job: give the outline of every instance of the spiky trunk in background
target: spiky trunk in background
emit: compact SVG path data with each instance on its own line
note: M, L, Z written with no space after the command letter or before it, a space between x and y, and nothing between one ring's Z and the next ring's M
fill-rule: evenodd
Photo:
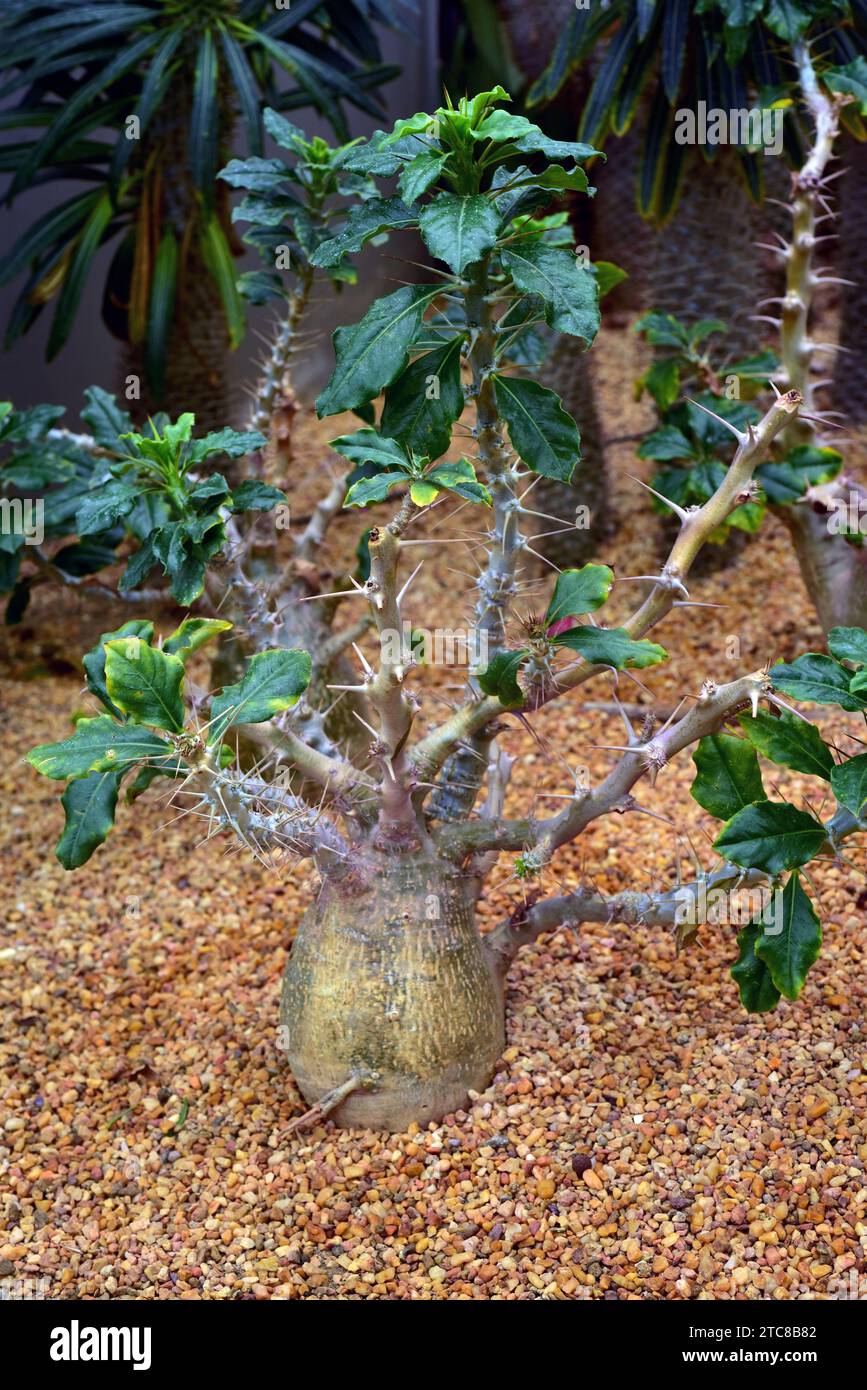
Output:
M162 409L175 419L186 410L195 413L197 432L221 429L233 422L228 363L229 339L223 306L215 279L206 265L198 242L199 200L189 167L188 131L192 92L192 73L183 69L173 81L144 139L135 163L143 178L143 216L150 224L139 229L137 241L148 264L133 266L128 315L124 327L127 337L121 356L122 381L119 394L138 424ZM161 232L164 227L172 228L179 249L174 311L165 357L163 390L157 391L149 380L145 357L146 303L135 316L135 282L137 274L149 285ZM219 92L219 149L224 153L230 148L235 116L224 90ZM215 208L228 229L229 186L217 180L214 191ZM135 376L140 384L140 397L131 399L127 393L127 377Z
M664 228L654 229L642 220L636 209L635 190L643 135L640 118L625 136L609 145L609 163L594 168L593 181L598 190L577 238L589 245L591 258L612 261L627 271L630 278L617 287L606 304L608 313L637 314L652 308L674 312L688 321L714 317L729 323L732 354L747 355L755 350L756 332L749 320L759 301L774 293L781 278L773 261L750 244L768 231L768 208L759 209L750 199L732 152L721 152L713 163L700 166L701 177L686 180L675 216ZM608 488L605 441L596 408L594 386L588 364L574 346L551 356L539 373L541 381L559 394L581 429L583 462L571 487L546 479L534 489L539 509L570 523L578 505L588 505L594 522L590 528L538 539L537 548L557 565L580 564L588 559L606 528ZM562 20L554 7L528 4L519 0L499 0L498 6L517 63L532 81L548 63ZM587 65L569 78L545 114L554 131L572 137L593 75ZM784 198L787 184L781 161L768 159L765 172L776 196ZM736 216L744 238L720 237L720 230Z
M322 550L330 524L342 507L347 482L339 475L315 506L303 530L295 534L275 529L273 517L248 517L242 527L236 526L231 551L225 565L208 577L209 595L214 611L234 624L231 633L223 636L211 672L213 686L224 686L240 679L246 657L274 645L307 650L312 656L312 676L303 700L286 718L287 726L301 732L306 742L322 753L334 754L340 747L354 749L365 732L357 717L369 717L367 703L355 690L334 691L328 687L352 685L354 673L343 654L369 627L368 617L335 631L334 626L341 599L319 597L324 593L350 589L352 581L345 575L336 576L323 561ZM247 427L264 434L268 442L245 472L287 490L292 453L292 425L299 406L292 381L292 361L303 338L303 326L314 279L313 267L306 267L288 300L284 317L273 330L271 346L253 396Z
M835 409L846 411L849 422L858 429L862 456L860 462L867 462L867 438L863 429L867 424L867 354L864 349L864 335L867 322L867 266L865 260L864 220L867 207L867 144L845 134L839 145L841 165L847 172L836 185L839 201L839 241L835 262L840 275L849 281L842 296L838 342L849 351L837 355L832 395Z
M793 181L791 230L785 251L779 253L786 266L786 287L781 309L782 386L798 388L804 398L805 416L815 412L816 374L827 358L815 356L824 349L812 339L815 293L824 284L834 284L836 278L818 275L815 249L818 236L824 235L823 226L838 216L831 207L827 171L838 133L838 103L820 90L807 45L800 42L794 49L803 98L814 125L814 138L807 160ZM861 543L851 544L829 526L830 517L841 507L846 512L854 498L860 516L867 512L867 491L842 474L833 483L809 489L802 503L779 509L792 535L805 583L825 632L835 626L867 626L867 548ZM823 423L821 415L815 420L798 418L788 426L781 440L784 448L829 442L819 438L815 425ZM845 373L846 356L838 371Z

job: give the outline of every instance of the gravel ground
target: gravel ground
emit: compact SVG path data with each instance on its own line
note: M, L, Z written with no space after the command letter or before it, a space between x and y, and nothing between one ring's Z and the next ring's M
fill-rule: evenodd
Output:
M20 763L28 745L62 735L81 700L79 680L25 659L1 685L3 930L0 942L2 1029L0 1286L12 1296L75 1298L550 1299L790 1299L864 1296L867 1285L867 1058L864 855L810 870L821 900L826 945L799 1002L751 1019L741 1011L728 970L736 927L706 928L678 959L669 934L614 925L561 932L522 952L509 973L508 1048L489 1090L438 1126L394 1136L323 1127L287 1138L286 1127L303 1106L280 1050L276 1024L281 974L294 927L315 879L306 866L281 882L214 843L195 850L196 828L151 799L119 812L119 829L85 869L65 875L49 852L62 820L56 789ZM797 570L782 532L774 523L727 570L698 579L693 596L729 607L691 610L659 632L674 658L647 681L663 706L712 675L723 678L817 643ZM603 890L642 885L671 876L676 830L689 834L707 863L711 822L688 795L692 763L682 757L640 799L675 824L635 815L599 824L558 860L548 887L575 885L586 871ZM544 712L535 729L559 754L598 773L614 756L597 745L623 742L618 720L570 699L566 710ZM621 575L645 573L659 539L643 505L633 511L622 480L618 528L604 555ZM515 807L560 786L559 770L518 726L505 743L526 755L511 792ZM454 591L453 558L425 568L414 591L422 615ZM482 914L492 925L521 893L505 859ZM815 794L815 783L774 769L775 783L790 797ZM614 600L625 613L636 586L622 584Z

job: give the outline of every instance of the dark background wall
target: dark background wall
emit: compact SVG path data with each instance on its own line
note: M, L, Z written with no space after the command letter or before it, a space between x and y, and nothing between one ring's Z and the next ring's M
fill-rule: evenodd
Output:
M94 383L115 390L120 379L119 345L103 326L100 310L103 276L113 248L108 247L94 265L70 341L53 363L45 363L44 350L50 326L52 305L48 306L31 332L8 352L0 350L0 398L23 408L44 400L64 405L77 417L83 388ZM383 34L384 60L402 65L402 74L382 91L388 112L387 129L396 118L439 104L440 86L437 57L438 0L419 0L410 35ZM320 307L316 325L328 332L296 365L296 381L303 393L317 389L330 372L330 331L340 323L352 321L376 295L389 292L388 277L414 278L411 271L369 251L359 262L359 284L344 289L339 298L328 296ZM36 217L73 194L80 185L59 182L25 195L12 208L0 207L0 246L5 252ZM240 348L230 357L236 409L242 419L244 407L243 384L253 382L262 345L255 332L266 331L274 310L254 309L248 313L249 331ZM326 123L313 112L304 110L291 117L307 131L333 139ZM19 288L18 283L0 290L0 340ZM369 134L378 123L347 107L352 136ZM260 259L253 253L237 263L239 270L258 267Z

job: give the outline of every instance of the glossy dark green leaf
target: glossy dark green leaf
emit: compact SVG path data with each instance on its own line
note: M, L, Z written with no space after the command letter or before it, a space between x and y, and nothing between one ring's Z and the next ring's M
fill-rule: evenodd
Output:
M502 259L504 267L520 290L537 295L544 301L546 321L552 328L579 338L589 346L597 333L600 321L598 285L591 271L577 264L571 253L566 249L548 246L540 241L514 242L502 251Z
M613 572L608 566L590 563L580 568L564 570L558 576L545 619L545 627L549 628L569 617L582 616L601 607L607 600L614 577Z
M82 866L105 840L113 826L121 775L114 771L96 772L70 782L61 799L65 814L65 827L56 847L56 856L65 869L72 870Z
M838 626L831 629L828 635L828 643L831 654L839 661L848 661L858 665L867 665L867 632L863 628Z
M798 657L793 663L779 663L771 668L770 679L776 689L806 703L835 704L845 710L858 711L867 707L867 700L850 693L851 671L832 658L821 654L808 653Z
M238 431L228 428L212 432L200 439L192 439L187 447L186 460L188 465L194 465L215 454L224 453L232 458L242 457L265 447L267 440L260 431Z
M132 419L128 412L119 406L115 397L98 386L92 386L85 390L84 395L87 403L81 412L82 419L91 431L97 444L112 451L117 451L119 437L132 429Z
M739 721L749 741L757 751L774 763L830 781L834 764L831 750L824 742L816 727L802 718L784 711L777 718L762 710L753 717L742 715Z
M246 479L233 489L229 506L233 513L252 511L266 512L275 507L286 503L285 494L278 489L257 479Z
M708 812L719 819L727 821L739 811L753 802L766 799L756 750L746 741L720 732L702 738L693 754L697 774L691 788L691 795Z
M252 156L261 156L263 143L259 93L257 82L243 49L235 40L227 27L220 27L220 38L228 69L231 75L244 125L247 145Z
M388 231L417 226L419 213L417 208L407 206L400 197L371 199L355 206L350 210L346 222L336 236L322 243L310 256L311 264L325 268L332 268L340 264L344 257L358 252L373 238Z
M446 263L455 274L459 274L493 248L500 224L500 215L494 201L481 195L465 195L442 191L423 207L419 216L419 225L424 242L433 256Z
M415 359L386 390L380 428L384 434L398 440L420 457L438 458L450 448L453 424L462 414L465 404L460 372L462 337L456 336L443 345Z
M523 662L527 659L529 653L524 650L519 651L500 651L495 653L485 670L477 674L477 679L480 687L485 694L496 697L505 708L510 709L520 708L523 704L523 693L517 681L517 675Z
M767 966L776 989L789 1000L796 1000L802 991L808 971L818 958L822 941L821 925L809 897L801 886L799 874L795 872L791 875L782 891L777 890L772 910L767 908L761 919L762 929L755 942L755 957Z
M83 777L93 772L122 771L138 761L171 756L171 748L167 743L148 730L132 723L119 724L108 715L79 720L73 735L68 739L35 747L27 756L27 761L42 775L59 780Z
M299 649L273 649L258 653L249 660L242 681L224 688L212 701L208 738L210 743L219 742L228 728L245 723L262 723L295 706L309 683L311 672L311 659L307 652Z
M662 72L663 82L669 102L673 105L676 100L680 84L686 50L686 42L689 25L692 0L666 0L663 10L662 37Z
M409 470L410 465L404 448L396 440L378 432L373 429L362 429L351 435L345 435L329 442L329 447L355 464L373 463L379 468L395 470Z
M821 849L827 838L825 829L813 816L786 802L758 801L736 813L727 823L714 842L714 848L733 862L745 868L758 868L773 876L806 863Z
M420 152L412 162L404 167L398 182L398 188L401 198L407 203L413 203L432 187L440 177L449 160L449 154L432 150Z
M554 392L531 380L497 375L494 379L498 409L507 424L512 445L521 458L534 473L569 483L581 456L579 432L574 420L563 407L560 397Z
M588 662L620 669L631 667L642 669L656 664L667 659L668 654L663 647L647 640L633 640L623 628L604 629L582 624L555 637L556 643L579 653Z
M867 752L846 760L833 768L830 777L832 790L838 802L852 812L856 817L860 817L867 797Z
M404 287L374 302L360 321L355 325L338 328L333 335L336 363L332 377L316 403L317 413L322 417L358 407L373 399L385 387L392 383L404 367L412 345L420 330L425 310L440 291L438 286L414 285Z
M787 453L783 459L761 464L756 471L755 476L771 503L778 505L792 503L804 495L806 487L830 480L837 475L842 465L842 457L839 452L831 448L814 446L798 446Z
M737 936L739 955L737 961L730 967L730 972L737 985L742 1005L751 1013L763 1013L771 1011L777 1006L781 995L774 983L769 968L756 954L756 946L764 929L761 924L749 923Z
M76 528L80 536L87 536L106 531L119 519L128 515L137 500L138 490L134 485L121 482L110 482L85 493L77 510Z
M184 664L177 656L154 647L134 635L108 641L104 646L106 656L105 677L107 691L112 704L124 714L139 722L174 733L182 732L184 720L183 686L184 680Z

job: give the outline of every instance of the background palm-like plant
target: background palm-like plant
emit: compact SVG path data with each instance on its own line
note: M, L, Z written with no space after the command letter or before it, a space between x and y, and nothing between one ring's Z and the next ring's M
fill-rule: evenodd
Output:
M106 241L117 243L104 284L103 317L110 330L131 346L129 371L143 370L155 400L172 408L176 396L198 408L202 423L225 423L225 346L237 346L244 332L244 310L235 285L234 254L240 250L231 233L225 188L215 177L228 156L236 120L240 118L249 154L262 154L262 108L316 107L341 137L347 138L345 102L377 117L382 112L376 90L398 70L384 65L375 26L399 24L392 0L295 0L284 8L262 0L41 0L8 0L0 24L0 97L5 103L0 129L14 136L0 151L0 170L10 175L8 201L41 184L70 179L87 185L37 218L0 262L0 284L24 279L6 331L7 347L28 330L49 303L55 303L46 354L52 359L67 342L95 256Z
M853 82L867 74L867 0L617 0L583 7L546 0L444 0L442 31L453 28L463 37L446 73L449 86L458 90L502 60L521 71L523 106L554 136L582 139L606 150L609 162L592 173L599 192L591 205L575 207L577 239L628 270L629 279L613 293L609 311L635 314L657 308L677 312L692 321L717 317L729 322L729 350L745 358L755 347L756 329L751 317L759 300L778 293L779 259L754 250L753 242L766 241L778 215L764 194L787 199L786 162L744 149L682 146L674 140L675 112L706 102L708 108L738 109L789 102L783 125L786 157L797 168L802 144L792 46L806 36L821 69L856 66ZM856 103L843 109L847 135L842 162L851 168L836 187L843 210L838 266L846 279L863 282L863 218L852 213L867 186L867 134ZM542 367L543 376L581 423L586 467L602 472L606 451L593 406L592 363L570 357L568 347ZM867 418L867 371L860 371L861 355L838 360L846 366L846 408L855 420ZM840 341L854 347L867 307L867 288L849 292L841 311ZM537 491L542 509L568 520L574 503L571 493L555 481L545 480ZM568 533L543 543L550 558L565 564L575 538ZM842 382L835 387L835 407L843 394ZM735 226L738 234L721 235L721 229Z
M624 136L640 110L646 111L642 157L637 188L638 204L642 214L664 221L676 207L689 149L671 139L675 109L705 103L707 108L740 109L753 105L756 94L764 105L785 97L793 76L787 58L790 46L809 31L819 42L826 61L833 66L845 64L867 51L867 3L863 0L812 0L809 4L786 0L614 0L612 4L571 11L546 65L527 93L528 106L550 103L558 95L569 76L605 45L578 122L582 139L599 144L610 134ZM762 156L742 150L738 155L746 181L755 197L763 192ZM790 153L797 158L800 147L794 125L783 125ZM867 137L861 118L853 110L844 117L859 139ZM716 145L702 148L704 158L712 162L722 153Z

